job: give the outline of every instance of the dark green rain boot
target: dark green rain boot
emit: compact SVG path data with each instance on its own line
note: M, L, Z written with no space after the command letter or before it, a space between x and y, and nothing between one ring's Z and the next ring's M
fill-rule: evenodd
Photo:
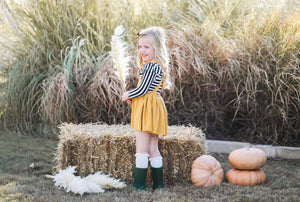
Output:
M147 168L138 168L134 166L134 182L133 187L140 190L145 190L145 182L147 174Z
M163 188L163 167L157 168L155 168L151 167L152 176L153 180L153 190Z

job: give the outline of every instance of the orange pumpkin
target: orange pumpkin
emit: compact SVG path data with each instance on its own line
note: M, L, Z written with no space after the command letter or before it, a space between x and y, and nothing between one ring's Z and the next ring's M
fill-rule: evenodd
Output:
M216 185L221 184L224 175L223 170L220 163L213 157L209 155L203 155L194 160L194 161L192 165L191 178L191 180L194 186L204 186L204 187Z
M264 166L267 160L267 157L264 151L260 149L256 148L240 148L242 149L238 149L231 152L228 158L230 163L234 168L242 170L253 170L258 169Z
M248 170L250 171L244 170L230 169L226 174L226 180L231 183L233 184L240 185L250 185L261 184L265 182L266 181L266 177L264 172L261 170L260 169L256 170Z

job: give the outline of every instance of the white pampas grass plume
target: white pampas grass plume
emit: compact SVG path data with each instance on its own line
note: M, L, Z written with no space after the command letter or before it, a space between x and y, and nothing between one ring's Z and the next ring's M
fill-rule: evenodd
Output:
M70 166L65 169L66 170L61 170L60 168L59 172L56 175L52 177L55 182L55 186L57 186L59 188L63 187L62 188L66 189L70 186L68 185L77 177L73 174L75 173L76 166Z
M80 176L78 176L74 178L69 184L66 189L66 192L70 192L70 191L76 194L80 194L81 196L85 193L89 193L89 191L88 187Z
M83 180L88 189L88 193L98 193L106 191L99 185L86 179L86 178L81 179Z
M72 180L66 190L66 192L70 192L70 191L76 194L80 194L81 196L85 193L97 193L104 192L104 190L98 185L85 179L86 178L80 178L82 177L78 176L76 178Z
M86 177L86 181L87 180L91 182L95 183L103 188L122 188L126 186L127 185L123 182L121 182L117 179L112 178L107 175L101 173L101 171L99 171L94 174L91 174Z
M104 192L104 188L122 188L126 186L125 182L120 182L119 180L112 178L107 175L101 173L100 171L95 173L96 174L91 174L84 178L79 177L81 176L76 176L74 175L76 167L77 166L70 166L63 170L59 170L59 171L56 175L52 176L50 175L46 175L46 177L51 178L55 181L55 185L59 188L63 188L68 192L72 192L76 194L80 194L81 196L85 193L97 193Z
M115 27L114 34L111 40L111 49L110 54L113 60L115 72L117 76L121 79L124 90L126 87L126 77L128 76L129 72L128 67L129 69L128 63L130 59L130 56L125 56L126 54L128 55L128 53L126 53L126 47L125 49L126 43L122 41L121 36L122 35L124 31L124 27L122 25Z

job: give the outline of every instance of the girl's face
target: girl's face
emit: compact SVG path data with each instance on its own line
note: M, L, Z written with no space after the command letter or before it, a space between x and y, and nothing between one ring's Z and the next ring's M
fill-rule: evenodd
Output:
M148 38L149 37L140 37L138 41L138 51L139 55L146 64L148 62L155 59L155 50L150 41Z

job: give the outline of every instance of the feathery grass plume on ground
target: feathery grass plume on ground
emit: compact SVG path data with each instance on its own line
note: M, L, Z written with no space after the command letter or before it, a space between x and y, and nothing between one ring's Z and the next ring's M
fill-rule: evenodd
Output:
M76 170L75 172L76 166L68 166L65 170L60 169L59 172L52 176L53 175L47 175L48 178L52 178L58 188L63 188L67 191L65 192L70 192L70 191L76 194L80 194L81 196L85 193L99 193L104 192L104 189L111 188L123 188L127 185L125 183L111 177L102 173L103 172L99 171L93 174L90 174L86 177L82 178L79 176L75 176Z

